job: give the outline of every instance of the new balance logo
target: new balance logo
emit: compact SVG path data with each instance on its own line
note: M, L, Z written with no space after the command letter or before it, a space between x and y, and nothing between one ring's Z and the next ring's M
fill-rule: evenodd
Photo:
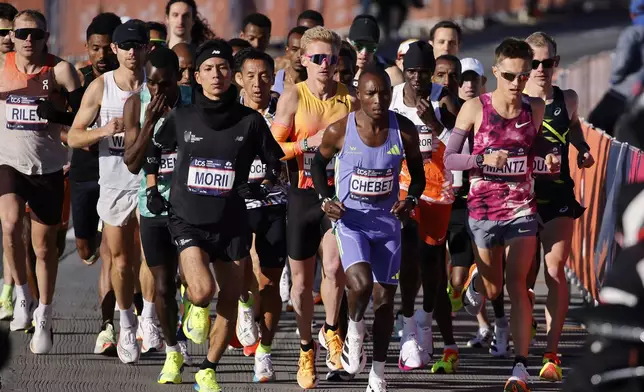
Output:
M235 138L235 141L240 142L241 142L245 139L244 138L243 136L239 136Z
M397 146L399 145L395 145L387 151L387 154L390 155L400 155L401 153L400 148Z

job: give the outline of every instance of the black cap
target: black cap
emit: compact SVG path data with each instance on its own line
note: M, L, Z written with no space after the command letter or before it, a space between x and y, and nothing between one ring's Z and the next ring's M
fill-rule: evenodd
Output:
M378 24L373 16L369 15L358 15L354 20L350 28L349 37L350 41L378 44L380 36L380 30Z
M433 50L432 46L428 43L424 41L417 41L410 44L408 49L403 58L403 69L409 69L426 68L431 70L435 69L436 62L435 62Z
M128 42L133 42L138 43L145 44L149 43L149 37L148 32L145 26L141 23L137 22L133 20L131 20L123 24L122 24L116 28L113 34L113 43L118 44Z

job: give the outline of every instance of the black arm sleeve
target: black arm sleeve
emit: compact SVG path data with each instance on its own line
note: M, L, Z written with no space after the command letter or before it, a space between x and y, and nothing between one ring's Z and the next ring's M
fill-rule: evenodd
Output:
M150 140L147 147L145 160L143 164L143 169L146 174L153 174L158 175L159 165L162 153L162 149L158 146L151 140Z
M585 140L582 131L577 131L579 132L569 132L570 142L578 151L582 156L586 152L590 151L590 147Z
M45 101L40 103L37 112L40 117L46 119L52 123L68 126L72 125L76 114L80 107L81 102L85 89L81 87L67 94L65 94L68 100L69 105L73 112L62 111L55 109L53 105L50 101Z
M408 168L411 179L410 184L408 188L408 195L416 197L418 200L421 197L425 188L426 184L424 169L421 161L420 165L416 164L411 164L408 160Z
M327 166L331 160L323 156L318 150L315 155L311 167L311 175L315 189L322 198L330 198L334 196L333 189L328 184L328 180L326 170Z
M164 122L160 128L155 133L151 139L156 146L161 150L168 151L172 151L176 149L177 145L177 127L175 126L176 108L168 114Z
M73 114L77 113L80 107L83 95L84 95L85 89L86 88L81 87L69 93L68 100L69 106L71 107Z
M281 160L284 154L282 149L274 138L264 119L258 114L255 122L256 126L255 130L256 138L256 150L262 162L266 164L266 169L265 180L270 181L272 185L276 184L281 173L283 163Z

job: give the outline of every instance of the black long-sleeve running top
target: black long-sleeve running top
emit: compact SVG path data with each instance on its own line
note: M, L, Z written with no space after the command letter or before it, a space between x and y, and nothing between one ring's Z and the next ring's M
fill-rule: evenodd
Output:
M200 225L220 223L226 208L228 217L231 209L239 209L239 215L244 216L246 208L245 201L236 191L237 186L248 182L249 171L255 157L259 156L266 165L266 178L274 182L281 169L282 150L273 137L261 114L238 103L236 99L236 89L232 86L220 101L213 101L205 97L200 89L195 92L195 104L173 109L153 139L155 145L163 150L177 148L177 162L173 177L170 197L171 213L189 224ZM153 172L154 168L149 166L145 171Z

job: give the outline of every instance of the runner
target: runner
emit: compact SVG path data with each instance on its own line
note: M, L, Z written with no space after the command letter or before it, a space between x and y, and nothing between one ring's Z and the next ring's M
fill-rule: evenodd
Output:
M355 49L357 54L357 70L352 85L353 88L357 89L358 79L362 69L376 60L375 54L377 50L380 37L380 29L376 20L372 15L357 15L354 19L350 28L349 35L347 39Z
M294 84L304 81L307 77L306 68L303 67L301 60L301 54L300 50L301 46L300 42L303 35L308 28L303 26L299 26L294 28L289 32L286 43L285 54L283 58L286 64L275 74L275 83L272 88L272 91L282 94L285 87Z
M178 83L181 95L182 104L187 105L192 103L192 87L194 80L194 70L195 53L191 45L184 43L180 43L175 45L172 49L178 57L179 61L180 72L181 78Z
M23 218L25 214L25 202L30 204L31 238L37 264L36 273L39 296L39 305L33 314L36 328L29 346L33 354L47 354L53 345L53 314L52 304L57 274L58 254L56 247L56 234L61 220L64 194L63 166L67 163L67 152L61 141L61 133L66 133L66 129L36 116L38 100L56 98L56 104L61 110L68 105L77 111L82 94L77 74L71 64L45 52L48 35L46 18L36 10L23 10L15 16L11 38L15 46L15 52L9 52L0 57L0 79L4 82L0 89L5 97L0 104L3 127L0 137L4 150L0 157L0 219L3 229L3 254L15 279L16 301L17 305L10 327L12 331L23 330L31 327L33 299L27 283L25 245L23 235ZM62 100L63 93L69 96L68 100Z
M459 88L462 76L461 63L457 57L452 55L440 55L436 60L436 68L433 74L432 82L442 85L445 88L455 97L459 97Z
M322 15L317 11L309 9L304 11L298 16L297 21L297 26L303 26L309 28L311 28L319 26L324 27L324 19Z
M260 340L255 353L254 382L266 382L274 380L274 374L271 355L272 342L281 315L281 300L279 292L279 283L286 260L286 217L287 189L281 184L276 184L263 200L246 199L250 229L254 234L254 252L257 257L253 257L253 264L258 264L257 268L247 269L245 282L248 283L250 274L258 281L259 297L255 299L247 294L251 287L245 287L240 300L237 321L237 337L242 344L249 343L257 345L257 332L255 328L255 319L260 320ZM241 97L241 103L262 114L267 124L272 125L278 100L271 96L271 86L273 81L274 63L271 56L253 49L243 49L235 58L235 76L239 85L243 86L245 95ZM249 175L249 182L255 187L264 187L266 173L264 163L256 157ZM253 300L259 301L259 312L253 315L252 310ZM259 273L257 277L248 272L259 268Z
M122 118L123 106L128 97L140 91L145 81L143 65L148 43L148 34L142 21L131 20L116 28L113 35L112 50L116 53L120 66L114 71L107 72L94 80L88 87L69 135L69 145L74 148L83 148L99 143L99 176L100 194L96 208L101 219L104 223L103 237L107 244L112 262L111 276L115 294L120 310L120 333L117 346L118 356L123 363L132 363L137 361L140 354L140 349L136 340L136 334L138 323L132 307L137 274L135 270L140 260L140 249L137 243L137 233L138 223L134 216L137 205L137 194L140 178L136 175L132 175L123 163L124 145L124 127ZM87 130L96 121L96 128ZM152 304L147 303L143 306L149 308Z
M375 64L366 67L359 80L358 93L361 109L330 125L324 135L322 143L314 159L312 170L316 190L323 199L322 208L330 219L336 221L335 230L347 279L349 311L349 325L342 355L342 367L350 374L359 374L366 366L366 353L364 348L365 326L364 316L372 294L375 317L373 325L374 354L367 391L385 392L387 388L384 369L393 325L393 309L401 258L401 220L405 219L416 205L424 187L424 181L418 134L413 124L405 118L387 109L391 101L391 87L387 73ZM396 176L400 170L403 157L407 160L412 174L409 195L402 200L398 200L399 185ZM337 153L334 200L333 188L329 186L326 167Z
M458 56L462 42L462 30L460 26L454 22L449 20L444 20L434 25L430 31L429 36L429 43L433 46L434 56L436 59L441 56L447 54L455 56Z
M239 38L233 38L228 41L229 45L232 47L233 51L233 55L234 55L244 48L249 48L253 46L247 41L243 39Z
M166 26L160 23L151 21L146 23L146 27L149 33L150 41L149 48L149 52L159 47L163 47L167 46L167 30Z
M357 54L349 42L343 41L339 54L339 60L333 79L337 82L344 84L349 90L352 96L355 96L355 90L351 85L357 71L356 61L357 63Z
M341 38L335 33L322 27L316 27L306 31L301 40L302 62L308 73L308 80L286 88L278 103L277 113L272 126L273 134L285 152L290 176L287 237L289 262L293 283L291 295L295 310L300 338L300 354L297 377L299 386L305 389L314 388L319 380L315 366L318 348L312 337L311 327L313 307L312 291L315 271L315 257L321 242L323 246L322 258L325 277L321 290L326 315L325 324L321 332L321 343L328 348L326 363L331 370L342 370L341 360L342 340L338 332L338 314L344 290L344 275L331 229L331 224L320 209L321 201L313 188L310 169L315 150L320 144L324 129L330 124L347 115L354 106L353 100L345 86L332 81L341 45Z
M503 253L507 254L507 287L511 302L511 327L515 352L512 374L505 386L505 392L529 391L527 363L531 324L531 309L526 281L534 255L537 228L536 207L532 184L533 147L537 143L545 106L542 100L525 97L522 92L529 77L534 53L527 43L509 37L496 48L493 71L497 79L497 90L466 102L459 114L445 156L446 167L451 170L470 170L470 189L468 197L469 220L468 227L475 244L476 265L472 266L463 293L464 306L469 313L475 315L481 310L483 296L492 299L498 297L503 286ZM474 131L472 155L460 153L470 131ZM545 160L549 172L557 171L559 162L556 156L548 154Z
M242 29L240 33L240 38L247 41L256 49L264 53L269 45L272 25L271 20L266 16L260 13L254 13L245 17L242 23Z
M179 250L180 264L188 285L188 296L195 305L188 311L183 330L190 330L194 324L209 324L207 310L214 295L215 282L208 264L213 263L219 291L217 305L217 315L207 356L196 375L195 389L203 391L221 391L215 372L217 364L235 332L230 321L236 317L238 299L241 293L244 265L249 255L251 236L244 198L264 199L264 194L255 187L248 184L249 172L256 155L266 164L267 187L275 183L281 164L279 160L283 154L271 135L262 116L257 112L238 103L236 90L232 85L232 50L225 40L215 39L205 43L197 50L196 77L195 105L174 109L154 137L154 142L162 150L177 148L178 159L171 186L169 229ZM193 313L194 308L206 309L205 322L194 319L204 313ZM209 327L202 331L207 336ZM160 149L155 156L160 159Z
M548 149L538 153L535 163L535 192L537 200L537 210L544 227L539 233L539 239L545 253L545 279L548 290L546 310L547 343L539 378L550 381L562 381L561 362L557 354L559 342L568 309L569 295L564 269L572 244L573 222L582 215L585 209L575 200L574 183L570 175L568 155L570 143L578 150L578 166L588 168L594 164L594 160L584 139L577 111L578 105L578 96L574 90L564 90L552 85L552 79L560 58L557 54L557 45L552 37L541 31L529 36L526 40L534 51L533 70L525 89L527 95L546 101L546 109L542 128L544 137L548 142ZM554 176L544 169L542 157L549 151L561 157L561 172Z
M435 63L431 46L422 40L411 44L404 57L405 83L394 87L390 109L411 120L419 137L425 176L425 188L412 216L415 222L404 222L402 249L405 254L405 262L400 271L402 306L402 334L399 358L399 369L406 371L427 366L433 353L432 320L436 319L445 343L444 355L430 369L435 373L454 373L458 366L458 348L454 339L450 308L446 290L447 275L445 268L445 242L452 203L454 199L450 173L444 168L443 159L445 145L438 140L438 135L452 128L459 109L458 105L448 91L440 85L430 82ZM406 162L403 162L400 178L401 197L406 197L412 178ZM419 287L418 273L419 269L423 290L423 309L414 312L414 306ZM419 247L418 238L423 241Z
M395 62L395 64L387 68L386 70L392 82L392 87L404 83L404 77L403 73L404 69L403 64L403 60L404 56L408 50L411 43L418 41L418 39L408 39L400 44L397 51L397 56Z
M13 21L18 12L13 6L7 3L0 3L0 38L0 58L4 58L6 54L13 51L14 47L10 34L13 29ZM11 320L14 312L13 299L14 282L11 269L6 258L3 253L3 286L0 295L0 320Z
M177 44L181 42L191 44L195 48L202 43L207 40L215 37L215 33L212 32L206 20L202 18L198 11L195 0L169 0L165 8L165 24L167 25L169 34L167 47L172 48Z
M155 302L156 314L145 309L141 321L147 330L142 343L142 353L151 349L160 350L163 346L155 322L157 314L161 325L166 346L166 361L157 381L162 384L169 383L179 384L182 382L181 371L184 361L176 336L178 308L175 298L176 291L175 280L177 268L176 247L172 241L168 227L167 211L157 209L159 200L162 208L169 197L172 174L177 159L175 150L162 151L162 159L157 163L159 176L151 175L144 169L138 193L138 208L140 213L141 241L145 260L154 278L156 291ZM142 88L141 93L130 96L124 106L125 146L124 161L131 173L138 173L144 165L147 148L155 148L150 142L153 134L163 124L164 116L169 110L182 104L178 84L180 73L178 56L171 50L161 47L149 54L145 67L146 85ZM149 155L156 156L156 152L152 150Z

